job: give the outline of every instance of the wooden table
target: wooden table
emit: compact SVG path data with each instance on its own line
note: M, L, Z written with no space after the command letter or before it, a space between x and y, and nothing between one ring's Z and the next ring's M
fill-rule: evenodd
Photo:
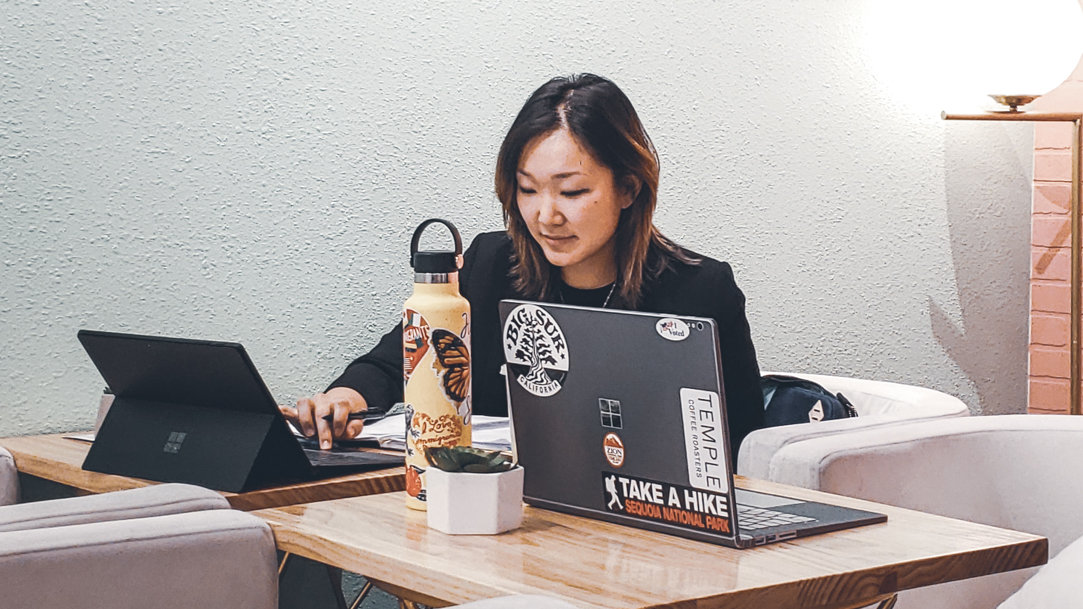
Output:
M141 487L159 483L149 480L101 473L83 470L81 466L90 447L88 442L65 438L65 434L0 438L0 445L11 453L20 474L31 476L69 487L82 494L93 494ZM308 481L240 493L221 492L235 509L253 510L379 493L405 490L403 467L393 467L325 479Z
M889 522L746 550L737 550L526 506L523 527L498 536L452 536L427 528L425 514L404 508L404 493L383 494L254 512L271 523L279 549L415 591L415 598L438 606L510 594L542 594L558 597L583 609L604 608L853 608L876 602L898 591L1043 564L1047 560L1048 541L1041 537L762 481L739 480L742 487L831 502L888 514Z

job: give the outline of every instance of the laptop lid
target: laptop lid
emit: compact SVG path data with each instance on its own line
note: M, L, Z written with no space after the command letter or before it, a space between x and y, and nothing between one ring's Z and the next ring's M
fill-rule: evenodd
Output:
M244 348L236 343L170 338L85 330L80 330L77 337L115 396L82 467L88 470L167 482L188 482L219 490L238 492L281 482L311 478L316 474ZM401 458L373 453L377 460L359 467L401 463ZM326 475L343 472L341 467L327 470Z
M508 393L518 460L525 467L524 496L527 503L711 541L734 537L730 507L734 491L730 472L728 440L713 319L662 315L506 300L500 303L502 338L506 358Z
M742 547L884 520L883 515L829 505L740 492L734 486L721 363L715 323L712 319L506 300L499 303L510 411L518 460L525 468L524 497L529 504L736 547ZM775 507L795 514L755 523L756 531L745 536L739 511L732 507L751 498L760 508Z

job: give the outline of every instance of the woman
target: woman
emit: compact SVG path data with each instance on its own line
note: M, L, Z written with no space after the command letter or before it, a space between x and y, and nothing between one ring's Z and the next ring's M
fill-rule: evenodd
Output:
M714 318L718 324L733 456L743 437L763 424L763 404L759 384L759 370L744 309L744 296L735 284L730 265L687 251L664 237L652 224L659 179L658 157L630 101L614 83L599 76L586 74L551 80L534 92L517 116L500 149L495 176L496 192L502 204L506 231L479 235L465 253L459 288L472 307L472 341L473 413L506 416L505 384L498 371L503 362L497 304L503 297ZM350 412L386 409L403 398L401 328L396 327L370 352L353 362L325 393L299 400L296 408L282 409L307 435L317 435L323 448L330 448L332 438L351 438L361 431L362 421L347 421Z

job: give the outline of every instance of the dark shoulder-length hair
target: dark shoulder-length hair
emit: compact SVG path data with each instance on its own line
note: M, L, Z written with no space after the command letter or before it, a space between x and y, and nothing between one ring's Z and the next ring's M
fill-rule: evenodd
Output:
M518 171L523 149L536 138L564 128L599 162L612 171L616 187L635 194L632 204L621 212L616 232L617 290L613 301L628 308L640 304L645 282L659 275L675 261L694 264L698 261L662 235L652 223L659 181L659 160L655 149L629 99L611 80L591 74L554 78L537 89L526 102L507 133L498 154L495 177L495 191L502 204L506 229L513 243L515 258L512 271L514 286L518 292L532 298L551 299L560 272L547 261L541 248L532 238L517 204Z

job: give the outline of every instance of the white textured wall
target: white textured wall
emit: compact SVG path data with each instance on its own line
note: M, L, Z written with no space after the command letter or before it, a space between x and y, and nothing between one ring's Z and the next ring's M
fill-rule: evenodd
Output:
M616 79L636 104L663 158L659 224L673 239L734 264L744 291L763 368L857 375L922 384L953 393L986 412L1022 411L1024 404L1030 131L1027 126L955 125L938 120L935 92L914 92L933 105L919 112L890 88L892 78L870 62L868 3L854 0L674 2L662 13L653 2L399 2L378 6L337 2L6 2L0 31L0 436L89 427L102 382L74 337L80 327L244 342L275 395L283 402L320 388L390 324L411 286L406 251L413 226L436 213L455 220L467 236L502 225L490 177L501 136L529 92L553 75L590 70Z

